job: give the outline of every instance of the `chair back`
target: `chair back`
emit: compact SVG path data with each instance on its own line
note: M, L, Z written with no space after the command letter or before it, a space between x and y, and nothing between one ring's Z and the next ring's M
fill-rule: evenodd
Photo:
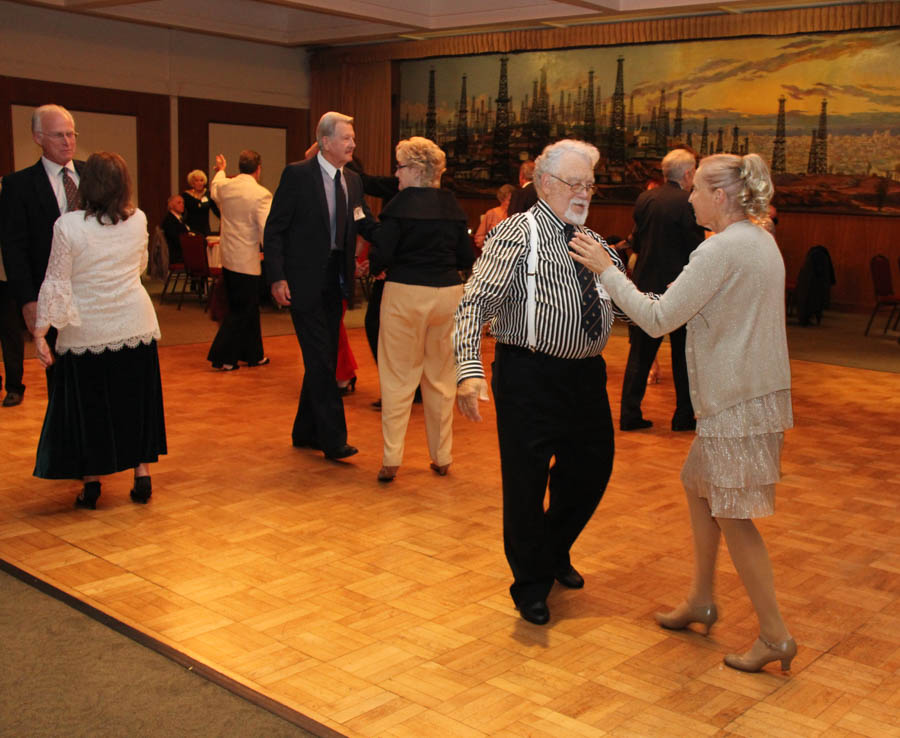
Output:
M169 269L169 259L168 246L162 229L157 225L154 229L153 237L149 240L148 269L148 273L151 277L164 280L167 277Z
M876 300L881 297L889 296L893 295L893 288L889 261L886 256L879 254L872 257L870 264Z
M181 234L180 239L185 268L189 275L193 277L209 277L210 275L207 252L207 245L205 237L200 234Z

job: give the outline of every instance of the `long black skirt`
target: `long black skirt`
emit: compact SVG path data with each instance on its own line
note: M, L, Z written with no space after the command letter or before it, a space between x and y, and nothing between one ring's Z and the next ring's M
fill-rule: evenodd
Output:
M153 341L133 348L78 354L67 352L57 357L47 410L38 446L34 475L45 479L80 479L85 476L101 476L133 468L142 463L156 462L167 449L162 392L157 344Z

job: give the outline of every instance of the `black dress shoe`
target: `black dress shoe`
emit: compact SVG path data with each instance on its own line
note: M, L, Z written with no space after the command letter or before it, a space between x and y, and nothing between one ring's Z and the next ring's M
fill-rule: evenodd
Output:
M546 601L541 600L536 602L525 605L518 608L523 619L535 625L543 625L549 622L550 614Z
M688 420L677 420L673 419L671 426L672 431L676 432L685 431L696 431L696 419L692 418Z
M573 589L579 589L583 588L585 582L579 572L570 565L567 571L555 573L555 578L559 583L568 588Z
M636 420L620 420L620 431L629 431L645 429L652 427L652 421L641 418Z
M325 452L325 457L329 459L336 460L343 459L354 455L358 453L358 449L355 447L345 443L345 444L333 450Z
M2 403L2 407L9 407L16 406L22 403L24 398L22 393L12 391L8 391Z
M147 476L135 477L134 481L134 485L130 492L130 497L135 503L142 504L147 504L152 494L152 489L151 476Z
M75 499L75 508L92 509L96 509L96 503L101 493L101 483L98 481L84 483L83 489L79 496Z

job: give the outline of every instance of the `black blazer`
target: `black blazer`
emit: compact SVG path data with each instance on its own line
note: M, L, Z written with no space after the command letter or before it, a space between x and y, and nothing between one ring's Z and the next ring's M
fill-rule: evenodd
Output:
M182 249L180 239L181 235L190 232L189 228L183 220L179 220L173 213L167 212L161 224L161 227L167 243L169 252L169 262L170 266L175 263L183 263Z
M330 221L321 169L317 157L302 162L289 164L283 171L264 230L264 246L266 277L269 284L282 280L287 280L291 295L292 309L308 310L318 302L324 289L331 244ZM376 223L363 198L363 188L358 175L344 166L343 172L347 187L348 215L344 246L344 294L351 307L354 289L355 255L356 236L358 232L368 239ZM354 218L354 214L361 214L362 218Z
M27 303L36 301L46 270L51 249L54 223L60 215L59 207L42 162L38 160L34 165L3 177L2 188L0 192L0 240L7 277L12 293L20 307ZM74 161L75 170L80 174L85 162Z
M633 275L633 280L638 289L645 292L663 293L669 284L677 277L688 262L691 252L704 240L704 231L696 222L693 209L689 202L689 193L673 182L668 182L661 186L644 192L637 199L633 214L635 225L632 247L638 256Z
M531 208L538 200L538 195L533 183L517 189L513 191L507 210L508 215L525 212Z

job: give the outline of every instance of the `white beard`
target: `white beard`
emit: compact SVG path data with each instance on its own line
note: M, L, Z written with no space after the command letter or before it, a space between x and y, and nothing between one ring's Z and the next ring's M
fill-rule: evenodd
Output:
M573 199L569 204L569 206L564 215L563 220L574 225L582 225L585 223L588 213L589 205L589 201L578 199ZM578 205L580 204L585 206L585 207L583 212L579 213L574 212L572 205Z

